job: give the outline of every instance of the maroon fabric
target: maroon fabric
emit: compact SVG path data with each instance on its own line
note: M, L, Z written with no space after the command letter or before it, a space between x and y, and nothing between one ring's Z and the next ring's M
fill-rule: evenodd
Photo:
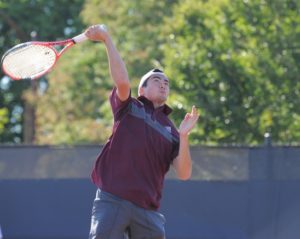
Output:
M155 210L159 208L164 177L169 168L172 161L178 154L179 142L179 133L167 116L172 111L167 105L154 109L152 102L143 97L136 99L130 96L125 102L120 101L114 88L110 97L110 101L114 117L113 132L97 158L92 174L92 180L101 190L111 193L124 199L132 202L143 208Z

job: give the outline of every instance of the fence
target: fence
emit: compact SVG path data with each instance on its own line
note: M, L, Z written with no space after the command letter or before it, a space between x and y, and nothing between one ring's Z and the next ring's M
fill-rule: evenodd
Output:
M168 173L165 184L161 209L167 219L166 229L168 239L298 239L300 232L300 193L299 189L300 175L300 147L192 147L191 152L193 160L193 172L191 181L179 181L172 170ZM101 146L89 146L62 147L40 146L0 146L0 223L4 239L79 239L88 237L91 207L96 188L90 181L89 176L97 154L101 151Z

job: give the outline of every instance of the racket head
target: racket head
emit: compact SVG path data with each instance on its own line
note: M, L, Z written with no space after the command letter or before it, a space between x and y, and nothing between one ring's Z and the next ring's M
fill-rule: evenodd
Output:
M55 64L59 56L53 45L43 44L39 42L28 42L17 45L6 52L1 59L2 69L4 73L14 80L29 79L33 80L40 77L50 71Z

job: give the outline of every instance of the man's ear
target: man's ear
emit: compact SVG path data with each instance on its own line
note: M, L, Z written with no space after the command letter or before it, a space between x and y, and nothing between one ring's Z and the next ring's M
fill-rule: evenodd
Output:
M140 87L138 91L138 95L140 96L144 94L144 87Z

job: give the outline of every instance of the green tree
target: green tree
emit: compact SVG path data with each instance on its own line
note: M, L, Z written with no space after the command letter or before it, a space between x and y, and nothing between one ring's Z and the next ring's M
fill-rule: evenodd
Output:
M31 40L35 33L37 34L36 39L47 41L56 40L59 35L62 38L69 37L83 28L79 17L78 16L83 4L83 0L65 0L59 1L51 0L47 1L41 0L11 0L9 1L0 1L0 52L2 56L6 50L19 43ZM6 109L8 121L5 121L4 130L0 132L0 142L23 142L24 122L24 108L25 104L30 105L34 110L36 100L32 91L33 82L27 81L12 81L1 72L0 79L0 108ZM48 84L46 78L35 81L39 90L44 89L40 85L44 86Z
M164 46L164 63L167 67L167 72L174 80L174 87L176 91L172 97L172 104L176 109L177 119L181 118L182 108L194 102L201 110L202 115L198 129L193 136L194 142L209 143L229 143L256 144L262 142L264 133L268 131L272 133L274 142L285 143L299 140L299 89L299 51L297 39L299 39L299 1L264 1L260 0L248 1L230 1L226 0L208 1L186 0L173 7L172 17L167 19L164 32L169 36L169 40Z
M103 143L110 133L112 118L108 97L113 85L109 75L106 52L103 44L99 43L84 42L73 49L60 59L59 64L49 76L49 87L47 91L38 102L37 109L38 118L37 129L37 143L65 143L69 144L80 143ZM127 66L133 87L132 94L137 95L137 85L140 78L145 72L156 66L161 66L162 53L160 47L164 38L160 34L160 27L165 16L171 13L170 8L176 1L140 1L136 0L124 1L95 0L86 2L80 15L86 25L105 23L112 35L113 39Z
M0 108L0 133L3 133L5 128L5 124L6 125L8 121L8 116L7 118L8 112L9 111L5 108Z
M152 67L162 67L170 78L172 93L168 102L175 110L172 116L178 126L186 111L194 104L200 108L201 116L198 126L192 135L193 143L226 143L257 144L261 143L265 132L271 132L275 142L282 143L300 142L299 81L299 40L300 29L299 0L274 0L232 1L226 0L140 1L136 0L124 1L95 0L91 1L60 1L58 10L56 1L15 1L8 2L0 1L0 32L0 44L3 50L30 37L31 31L36 31L40 40L53 40L72 36L82 31L87 25L106 23L128 68L133 88L132 94L136 96L136 87L141 76ZM12 82L3 77L0 86L0 108L4 117L9 119L8 124L4 119L0 125L5 123L5 130L0 134L2 142L22 140L22 129L21 124L24 98L36 106L36 143L103 143L110 131L111 121L111 113L107 99L112 86L109 74L105 49L101 43L84 42L66 53L47 79L40 79L37 94L28 93L24 94L24 90L30 88L30 82ZM23 10L30 7L30 11Z

